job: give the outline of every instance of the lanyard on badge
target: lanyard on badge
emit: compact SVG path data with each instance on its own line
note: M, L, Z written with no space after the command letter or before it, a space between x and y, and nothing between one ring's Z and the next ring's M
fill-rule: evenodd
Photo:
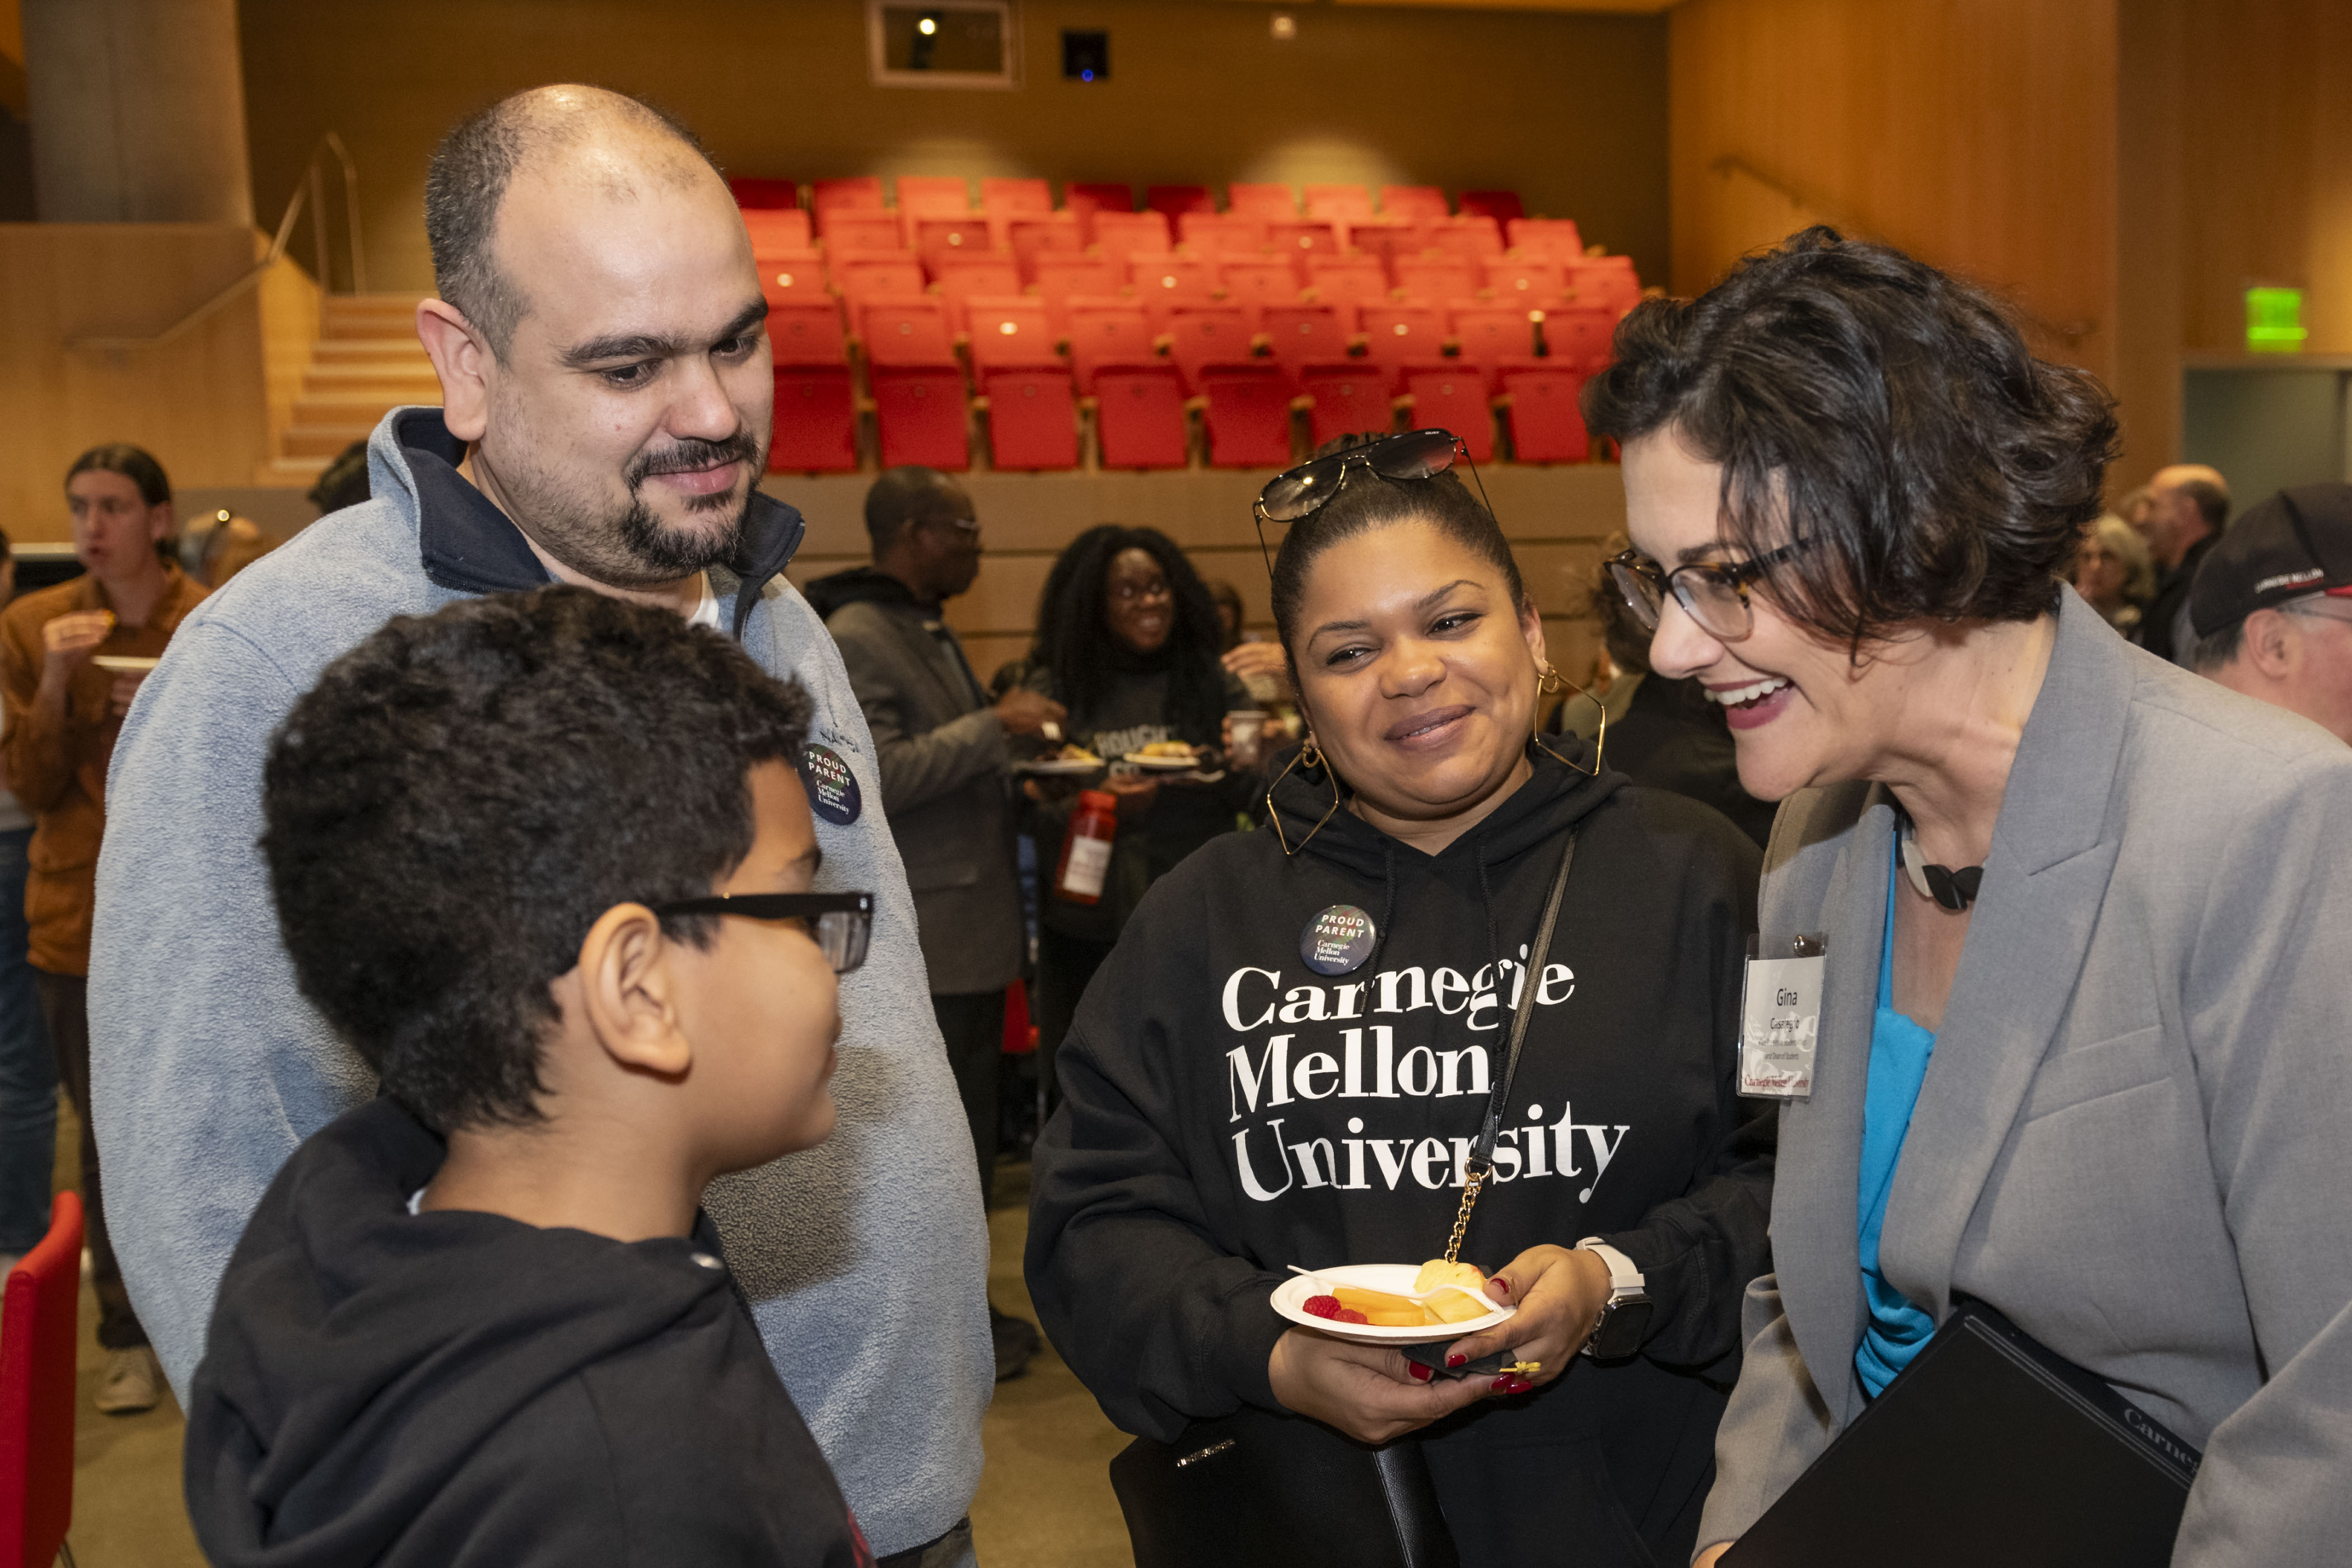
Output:
M1571 829L1522 972L1504 1060L1494 1080L1485 1118L1475 1147L1465 1162L1464 1194L1444 1256L1448 1264L1456 1261L1469 1219L1483 1186L1493 1170L1493 1157L1528 1025L1537 1008L1537 996L1573 858L1576 838Z
M1750 935L1743 984L1738 1094L1753 1098L1810 1100L1822 998L1826 941L1822 933L1806 933L1773 946L1769 955L1759 937Z

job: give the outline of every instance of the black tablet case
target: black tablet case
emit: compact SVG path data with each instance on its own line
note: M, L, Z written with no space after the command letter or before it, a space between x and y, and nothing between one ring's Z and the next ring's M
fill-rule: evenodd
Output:
M2200 1455L2097 1378L2052 1352L1981 1302L1964 1301L1909 1364L1722 1559L1723 1568L2166 1568Z

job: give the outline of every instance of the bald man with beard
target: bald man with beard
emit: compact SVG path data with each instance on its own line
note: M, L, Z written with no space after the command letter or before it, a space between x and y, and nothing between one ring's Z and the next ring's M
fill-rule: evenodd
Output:
M838 1131L821 1147L715 1184L706 1200L769 1353L886 1564L943 1568L971 1560L966 1510L981 1469L980 1420L993 1377L983 1293L988 1248L963 1118L931 1008L907 881L883 816L874 744L831 637L782 574L803 533L799 514L757 492L771 434L772 383L763 301L747 234L721 176L688 132L641 102L596 89L560 85L515 95L458 125L437 150L426 180L426 222L440 296L419 304L415 327L441 382L444 406L394 408L371 437L368 501L328 516L245 572L188 620L125 724L110 780L90 974L95 1113L124 1275L172 1383L184 1396L228 1253L273 1175L301 1140L375 1091L365 1067L300 994L281 946L260 854L260 771L270 735L324 666L395 616L426 614L457 598L566 583L666 609L735 638L770 674L798 679L815 701L806 771L824 865L818 889L871 891L877 908L867 963L842 979Z

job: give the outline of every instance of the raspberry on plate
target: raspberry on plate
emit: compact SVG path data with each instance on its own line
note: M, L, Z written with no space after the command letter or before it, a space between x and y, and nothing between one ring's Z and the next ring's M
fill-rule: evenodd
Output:
M1337 1319L1341 1310L1338 1297L1331 1295L1322 1295L1310 1298L1303 1303L1303 1309L1307 1314L1327 1319Z

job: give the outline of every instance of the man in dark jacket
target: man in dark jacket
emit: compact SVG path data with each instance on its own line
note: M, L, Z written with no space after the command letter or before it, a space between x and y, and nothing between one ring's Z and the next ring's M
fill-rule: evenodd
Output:
M2179 464L2160 469L2147 487L2149 499L2146 519L2141 525L2159 570L2157 595L2143 616L2138 641L2148 650L2183 668L2193 668L2196 638L2189 614L2189 594L2199 568L2227 526L2231 504L2228 485L2218 470L2201 464Z
M924 467L902 467L887 471L870 489L864 507L874 562L809 584L807 595L834 637L876 743L886 816L907 869L936 1014L969 1120L984 1204L991 1199L998 1136L997 1087L1006 989L1025 966L1026 948L1009 785L1010 736L1035 736L1066 716L1061 705L1030 690L1013 689L991 705L940 606L970 587L978 572L982 538L972 501L949 476ZM1016 1373L1037 1346L1034 1330L1018 1320L991 1312L1000 1379Z

